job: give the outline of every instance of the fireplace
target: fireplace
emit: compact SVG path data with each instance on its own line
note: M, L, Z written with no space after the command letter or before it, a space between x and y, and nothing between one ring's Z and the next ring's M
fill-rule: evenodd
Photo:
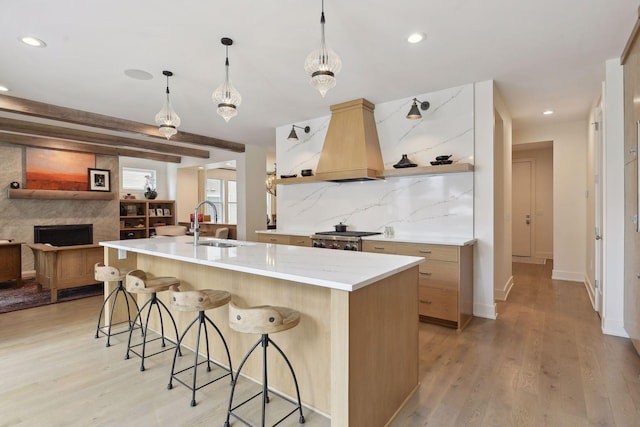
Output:
M34 226L34 243L38 243L49 244L53 246L67 246L93 244L93 224L73 224L71 225L54 225Z

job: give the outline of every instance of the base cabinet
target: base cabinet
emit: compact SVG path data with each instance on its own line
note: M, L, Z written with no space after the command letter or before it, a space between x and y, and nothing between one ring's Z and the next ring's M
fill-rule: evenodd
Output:
M372 241L363 241L363 251L381 253L423 257L426 261L419 265L419 290L418 299L420 320L444 325L462 330L473 316L473 246L460 246Z
M312 243L311 238L307 236L289 235L283 234L279 235L275 234L258 234L258 242L263 243L267 243L282 244L298 246L311 247Z

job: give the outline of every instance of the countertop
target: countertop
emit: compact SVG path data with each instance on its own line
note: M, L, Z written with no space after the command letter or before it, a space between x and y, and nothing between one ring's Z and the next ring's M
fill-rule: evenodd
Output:
M346 291L353 291L417 265L425 260L421 257L417 257L346 251L338 251L285 245L206 238L201 238L200 241L219 241L238 244L238 247L224 248L200 246L194 248L191 236L162 237L147 239L140 239L100 242L100 245L111 248L230 270L242 272Z
M387 238L382 234L369 236L362 237L363 240L403 243L411 243L432 244L458 246L474 245L476 239L466 237L444 236L411 236L399 235ZM256 231L256 233L263 234L285 235L302 236L308 237L316 233L315 232L305 231L298 231L280 230L276 229L274 230L264 230Z

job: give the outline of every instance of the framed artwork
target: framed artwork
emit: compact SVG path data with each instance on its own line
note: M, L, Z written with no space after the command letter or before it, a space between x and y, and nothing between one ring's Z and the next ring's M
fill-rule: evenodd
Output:
M88 185L87 168L95 168L95 154L63 151L30 147L26 147L25 154L25 167L26 189L30 189L80 191L87 191Z
M156 216L156 210L151 208L149 210L149 214L150 218L152 216Z
M171 214L170 209L164 209L164 216L171 216Z
M89 191L97 191L110 192L110 170L89 168L88 171Z

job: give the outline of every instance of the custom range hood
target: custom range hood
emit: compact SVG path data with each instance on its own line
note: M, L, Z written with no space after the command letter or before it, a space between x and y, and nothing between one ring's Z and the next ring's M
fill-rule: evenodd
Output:
M316 171L316 177L320 180L344 182L378 179L378 176L384 169L375 121L373 112L375 105L363 98L331 106L332 115Z

